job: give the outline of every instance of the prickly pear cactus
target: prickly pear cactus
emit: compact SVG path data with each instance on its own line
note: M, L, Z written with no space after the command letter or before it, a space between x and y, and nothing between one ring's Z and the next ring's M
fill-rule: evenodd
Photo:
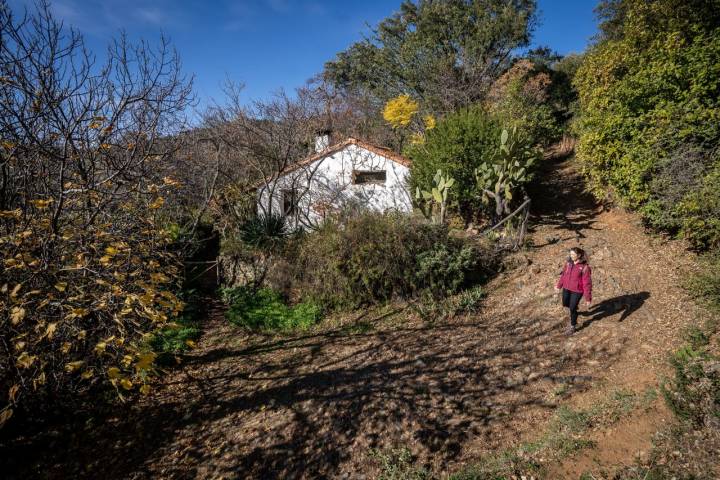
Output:
M448 199L448 195L451 188L455 182L453 178L443 175L442 170L438 170L433 179L433 185L430 191L426 191L416 188L416 198L424 215L437 223L444 223Z
M493 164L484 164L475 170L476 179L482 192L481 200L486 204L493 198L496 206L495 212L497 217L510 213L509 206L515 192L532 179L532 168L539 157L537 151L524 143L517 133L517 129L513 128L510 132L504 128L501 134L500 145Z

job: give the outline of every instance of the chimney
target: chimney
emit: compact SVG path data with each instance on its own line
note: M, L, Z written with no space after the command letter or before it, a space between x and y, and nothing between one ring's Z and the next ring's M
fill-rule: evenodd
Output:
M315 152L318 153L323 151L327 149L330 145L330 130L323 130L317 132L315 139Z

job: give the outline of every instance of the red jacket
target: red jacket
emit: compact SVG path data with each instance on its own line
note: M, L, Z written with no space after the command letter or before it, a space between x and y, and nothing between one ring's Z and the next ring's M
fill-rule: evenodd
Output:
M588 302L592 302L592 286L591 269L589 265L583 261L576 264L569 260L565 265L562 273L556 285L557 288L563 288L576 293L581 293Z

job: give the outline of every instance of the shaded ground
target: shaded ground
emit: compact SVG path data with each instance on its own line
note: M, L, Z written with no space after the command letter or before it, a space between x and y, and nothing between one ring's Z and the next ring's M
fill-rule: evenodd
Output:
M61 478L367 478L378 472L369 455L372 449L407 447L423 465L443 476L488 451L517 443L539 432L559 403L583 404L612 388L627 388L637 391L655 383L665 367L665 352L679 344L680 330L704 315L678 286L692 264L681 245L646 236L634 216L617 211L605 212L585 193L570 164L547 162L546 184L534 191L533 248L514 257L519 266L493 280L483 312L434 325L407 319L407 312L389 309L370 313L333 330L287 338L247 336L223 320L219 308L211 311L205 336L180 370L171 372L159 390L142 403L90 421L81 413L75 420L75 436L60 428L0 446L0 468L12 478L46 477ZM593 268L596 305L581 316L581 331L569 338L561 334L567 321L552 289L569 247L579 244L589 251ZM643 446L644 430L619 453L609 450L618 431L599 432L597 450L554 467L553 478L576 478L581 470L628 461ZM662 412L654 412L651 421L661 421Z

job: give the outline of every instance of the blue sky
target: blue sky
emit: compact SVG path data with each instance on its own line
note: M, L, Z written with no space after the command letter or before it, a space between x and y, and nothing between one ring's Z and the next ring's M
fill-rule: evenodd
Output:
M374 25L398 9L401 0L340 1L336 0L233 0L206 1L198 0L56 0L51 2L57 16L83 33L90 49L101 55L109 39L124 28L131 39L144 38L152 42L157 41L161 32L168 36L179 52L186 72L195 76L196 91L202 105L214 99L222 101L221 84L228 78L245 84L244 96L248 99L262 99L281 88L291 91L322 70L323 64L368 32L367 24ZM541 24L535 34L533 45L547 45L563 54L582 51L597 30L593 12L596 0L539 0ZM9 0L15 11L32 2L24 0Z

